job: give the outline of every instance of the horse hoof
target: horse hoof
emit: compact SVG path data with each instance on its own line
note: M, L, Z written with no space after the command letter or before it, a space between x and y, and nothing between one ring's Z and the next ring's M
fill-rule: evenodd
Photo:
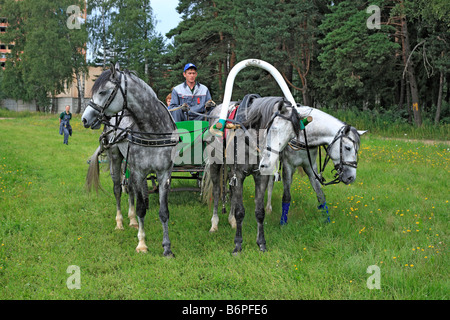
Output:
M237 247L233 250L232 255L234 256L238 256L242 250L242 249L241 247Z
M139 253L147 253L148 251L148 247L144 245L140 245L136 248L136 252Z
M175 255L170 251L172 250L167 250L169 251L165 251L163 254L165 257L170 259L171 258L175 258Z
M130 222L129 227L136 229L140 228L139 227L138 224L131 224Z
M263 245L259 245L260 251L262 252L266 252L267 249L266 248L265 244L261 244Z
M115 230L124 230L124 229L123 225L118 225L120 224L116 225Z
M212 226L210 230L208 231L211 233L217 232L218 231L218 227L216 226Z

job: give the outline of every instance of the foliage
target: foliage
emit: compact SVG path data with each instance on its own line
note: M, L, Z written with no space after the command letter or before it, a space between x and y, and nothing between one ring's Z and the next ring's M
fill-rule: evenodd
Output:
M16 99L31 100L36 100L36 104L44 110L49 106L49 97L61 92L65 89L66 84L72 82L74 69L78 69L83 66L83 49L88 36L82 23L79 29L68 29L67 24L68 17L66 10L71 5L77 5L82 8L84 2L80 0L73 1L69 0L59 1L26 0L22 1L4 0L1 4L2 14L8 18L8 32L2 34L0 41L4 43L15 44L7 61L4 75L2 81L2 91L8 92L10 96Z
M420 125L421 120L434 118L436 124L448 122L450 99L450 63L448 58L450 45L450 7L445 0L374 0L370 4L379 7L380 28L369 29L366 23L373 13L367 11L369 5L366 1L292 0L213 0L180 0L177 9L183 19L177 27L168 32L169 43L155 31L155 21L150 1L126 0L93 0L89 2L87 24L75 33L63 27L68 15L52 1L36 0L0 0L3 15L8 16L8 32L1 35L1 41L15 44L2 75L0 88L3 96L27 100L36 99L43 105L48 105L48 97L59 92L71 79L70 64L75 71L84 67L78 49L84 48L83 39L89 38L88 48L93 52L94 64L107 68L110 62L120 61L122 67L136 71L138 75L151 85L162 101L173 87L183 81L182 68L188 62L194 62L199 68L198 81L209 87L214 100L221 102L228 73L238 61L251 58L262 59L272 64L281 72L298 102L307 105L337 109L356 108L361 111L383 108L399 114L409 123ZM232 99L238 100L248 93L258 93L264 96L281 95L278 85L267 72L256 68L246 68L237 76ZM54 46L54 50L43 49Z

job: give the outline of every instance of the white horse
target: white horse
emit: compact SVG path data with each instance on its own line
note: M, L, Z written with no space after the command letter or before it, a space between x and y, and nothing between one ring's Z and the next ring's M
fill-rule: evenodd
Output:
M291 200L291 194L290 189L292 182L293 175L297 167L301 166L309 178L312 186L316 193L319 204L319 208L325 211L329 223L328 209L321 185L333 184L340 182L347 184L353 183L356 179L357 156L360 145L360 138L366 131L361 131L318 109L303 106L296 109L302 118L310 116L314 118L295 139L291 140L283 136L282 131L275 127L271 127L272 135L272 139L268 139L267 149L273 151L266 151L265 156L261 161L260 166L276 172L276 165L281 155L283 185L284 189L282 200L282 215L280 221L282 225L287 223L288 213ZM336 175L333 181L326 183L322 176L323 171L330 158L333 162ZM316 160L320 146L327 146L323 167L318 173ZM272 212L271 200L274 181L273 175L268 184L268 194L266 208L268 212ZM282 150L280 154L273 150Z

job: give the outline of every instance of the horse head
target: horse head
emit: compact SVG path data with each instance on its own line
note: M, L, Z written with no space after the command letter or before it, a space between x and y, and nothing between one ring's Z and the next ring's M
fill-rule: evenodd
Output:
M267 126L266 147L263 152L263 156L260 162L259 167L261 174L270 175L274 174L278 169L277 165L281 151L285 148L289 141L298 135L300 130L300 117L296 109L287 100L282 100L275 108L273 115Z
M111 68L105 71L98 77L93 86L92 91L92 97L87 106L82 116L82 121L85 128L99 129L101 125L101 121L109 119L112 116L123 110L126 105L126 77L124 73L120 71L120 67L118 63L115 65L111 64ZM124 88L122 88L122 82L124 82ZM118 95L118 90L122 93Z
M326 150L327 152L327 156L333 161L336 173L335 178L347 185L353 183L356 179L356 174L358 157L358 153L360 145L360 136L368 131L359 131L349 125L344 125L338 132L332 142L328 146Z

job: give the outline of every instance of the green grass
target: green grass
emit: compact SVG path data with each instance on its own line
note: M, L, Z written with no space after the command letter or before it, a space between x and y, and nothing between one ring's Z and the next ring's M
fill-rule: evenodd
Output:
M99 131L86 130L81 126L79 115L72 120L74 132L67 147L58 133L58 115L29 115L13 119L0 120L0 299L445 299L449 298L448 222L449 202L449 146L445 144L429 144L384 139L372 133L363 136L357 181L349 187L341 184L325 188L332 223L323 224L312 189L306 177L296 173L292 188L293 195L288 226L280 227L282 184L277 182L272 200L274 212L266 216L265 229L268 251L260 254L256 244L256 227L252 179L246 179L245 196L246 215L243 228L243 252L237 257L232 256L234 232L229 226L224 215L220 215L219 232L209 234L211 209L200 201L198 192L173 193L169 196L170 222L170 236L175 259L167 259L162 256L162 228L158 218L157 195L150 195L150 208L146 217L148 254L136 254L135 249L138 242L136 229L115 230L115 202L108 172L101 172L101 180L106 193L87 194L84 185L88 158L97 147ZM69 265L79 265L81 274L81 290L69 290L66 285ZM380 266L381 290L369 290L366 285L369 265ZM173 181L174 186L195 183ZM125 195L122 207L125 216L127 203Z

